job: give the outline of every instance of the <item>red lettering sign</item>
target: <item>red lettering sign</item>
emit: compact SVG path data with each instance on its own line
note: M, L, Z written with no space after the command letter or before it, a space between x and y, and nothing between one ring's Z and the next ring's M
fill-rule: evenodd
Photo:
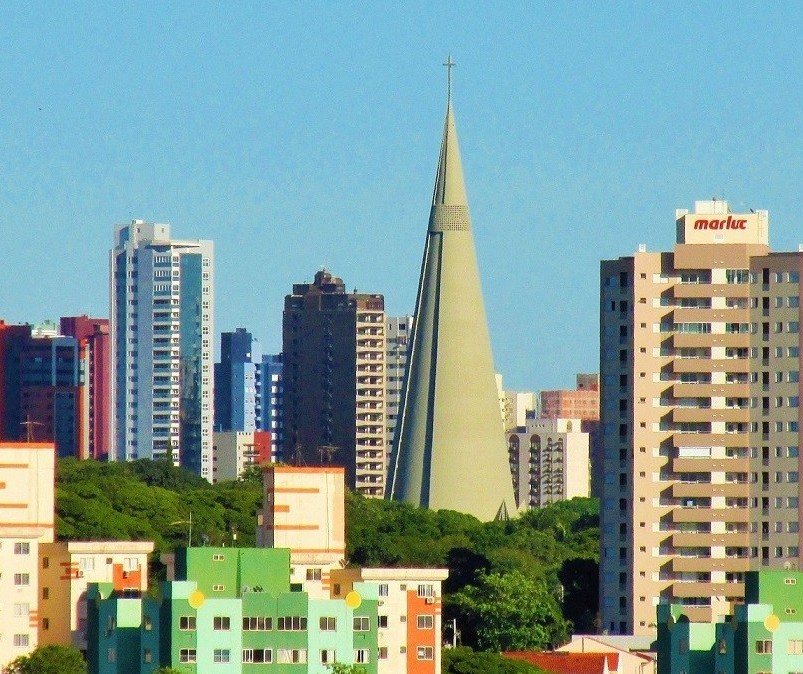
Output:
M735 219L730 215L725 219L714 219L710 220L702 219L695 220L694 227L695 230L746 230L746 219Z

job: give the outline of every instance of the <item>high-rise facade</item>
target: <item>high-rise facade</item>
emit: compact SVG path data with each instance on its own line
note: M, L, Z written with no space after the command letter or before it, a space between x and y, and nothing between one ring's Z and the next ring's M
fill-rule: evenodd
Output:
M262 408L262 385L260 368L262 356L260 343L244 328L238 328L233 332L221 332L221 362L215 364L214 414L216 431L246 431L263 430L261 414Z
M215 364L215 431L269 431L271 439L271 460L279 460L282 437L282 354L263 354L260 342L245 328L238 328L233 332L221 332L221 362Z
M393 449L386 497L433 509L453 509L488 520L516 511L491 352L453 110L449 96L415 310L415 323L399 422L398 443Z
M386 452L388 460L391 454L397 425L407 363L412 342L411 338L414 318L410 315L386 317L386 343L387 347L386 358L386 436L387 445Z
M602 496L603 468L604 464L600 425L600 408L599 373L578 373L576 377L576 388L572 390L555 390L541 391L539 416L552 419L563 418L575 418L581 420L581 430L589 435L591 468L591 495L598 498Z
M87 428L85 391L82 367L82 354L77 338L59 335L57 330L34 331L30 325L10 325L0 322L0 439L13 440L51 441L55 443L57 455L63 457L86 458Z
M580 419L538 419L533 413L526 421L526 425L507 434L511 470L518 507L523 509L540 507L559 501L579 497L589 497L590 488L589 435L581 430Z
M799 564L800 284L803 253L769 253L767 211L733 214L724 201L696 202L694 212L676 212L677 244L671 252L648 252L642 246L635 255L601 263L601 415L605 477L602 506L601 612L602 628L611 632L652 632L657 602L682 604L689 619L705 621L727 613L744 595L743 577L747 569L776 568Z
M111 445L109 433L110 425L110 339L108 318L92 318L84 316L62 317L60 321L61 334L78 339L83 385L81 411L85 418L86 448L86 456L97 459L107 459Z
M344 466L348 486L367 496L381 497L384 492L386 465L385 359L386 355L384 299L381 294L347 293L343 281L327 271L318 271L312 284L293 284L293 294L286 296L283 318L283 370L284 460L293 463Z
M171 240L169 225L136 221L116 227L114 248L110 254L112 418L113 459L159 458L170 455L181 465L208 479L212 479L213 377L213 316L214 300L213 243L209 240Z

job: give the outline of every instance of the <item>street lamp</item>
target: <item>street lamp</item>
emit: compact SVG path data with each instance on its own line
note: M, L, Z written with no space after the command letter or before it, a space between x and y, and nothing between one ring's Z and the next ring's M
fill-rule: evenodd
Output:
M178 525L183 524L189 524L188 536L188 540L187 547L189 548L191 547L192 531L192 511L190 511L188 520L181 520L170 523L170 526Z

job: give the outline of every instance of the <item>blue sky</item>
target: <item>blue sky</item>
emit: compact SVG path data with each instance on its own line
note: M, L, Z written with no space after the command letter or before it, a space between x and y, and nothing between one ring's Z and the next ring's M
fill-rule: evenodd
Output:
M216 331L246 326L272 351L280 348L282 300L294 282L306 282L324 264L353 288L385 294L388 312L405 313L413 308L445 106L445 56L453 53L456 115L496 364L511 389L571 387L574 372L598 370L598 260L630 254L642 242L653 250L672 247L674 210L714 196L727 198L735 209L768 208L773 249L795 249L803 240L800 205L803 188L803 5L788 3L569 2L409 3L252 2L86 3L0 3L0 317L15 323L81 313L108 315L108 256L114 225L135 218L170 223L176 238L213 238L216 246Z

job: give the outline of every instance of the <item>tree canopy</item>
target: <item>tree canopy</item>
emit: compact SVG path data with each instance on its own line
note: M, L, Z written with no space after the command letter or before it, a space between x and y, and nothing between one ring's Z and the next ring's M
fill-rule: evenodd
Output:
M6 666L3 671L7 674L86 674L87 666L80 652L72 646L52 645L44 645L37 648L29 654L18 657Z
M376 567L448 567L450 576L444 584L444 621L457 620L462 644L481 650L542 648L560 642L571 628L593 632L597 611L597 583L599 548L598 500L578 498L531 510L508 521L483 523L471 516L447 510L432 511L397 502L367 498L348 491L346 498L347 559L350 565ZM254 546L257 513L263 496L259 470L251 470L239 480L212 484L164 460L103 463L60 458L57 467L56 494L56 533L60 540L153 540L158 553L186 545L192 517L192 545L233 545Z

